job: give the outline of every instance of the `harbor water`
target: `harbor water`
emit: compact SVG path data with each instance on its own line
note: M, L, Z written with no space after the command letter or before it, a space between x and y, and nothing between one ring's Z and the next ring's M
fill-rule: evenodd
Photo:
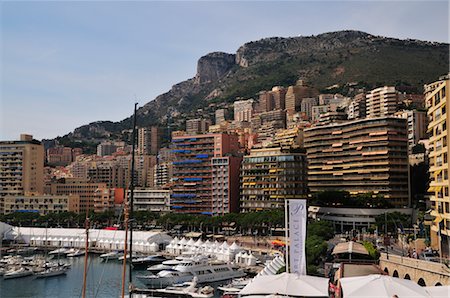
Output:
M36 279L32 276L28 277L5 280L0 276L0 298L7 298L69 298L82 297L83 276L84 266L84 257L61 259L62 262L71 263L71 268L65 275L40 279ZM87 284L86 297L106 298L115 297L120 297L121 293L122 269L122 263L115 260L111 260L103 263L97 255L90 255L87 279ZM134 284L138 287L144 287L139 281L133 277ZM133 270L133 275L142 274L146 272ZM128 286L128 270L126 276Z

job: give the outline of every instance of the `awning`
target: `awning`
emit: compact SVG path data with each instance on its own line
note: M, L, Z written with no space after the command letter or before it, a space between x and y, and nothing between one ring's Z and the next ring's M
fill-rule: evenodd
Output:
M358 254L369 255L369 254L366 248L361 244L356 242L350 241L351 242L339 243L334 247L332 254L334 254L332 255L339 254L347 253L351 254L355 253Z
M203 233L199 232L190 232L184 235L186 236L184 237L197 238L201 237Z

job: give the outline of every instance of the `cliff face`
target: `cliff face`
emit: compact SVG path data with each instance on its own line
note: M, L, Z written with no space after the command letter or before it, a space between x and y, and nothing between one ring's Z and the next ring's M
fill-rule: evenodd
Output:
M169 116L172 122L182 123L184 119L198 113L203 116L208 116L205 112L212 100L217 103L233 102L236 97L251 97L261 90L266 90L276 85L291 85L300 77L304 78L312 85L319 89L336 84L341 85L347 82L362 82L369 88L387 84L395 85L401 83L405 83L420 91L424 83L435 81L441 75L448 72L449 45L415 40L402 40L377 36L358 31L340 31L313 36L286 38L275 37L249 42L241 46L234 55L215 51L200 58L197 65L197 72L195 77L176 84L167 92L150 101L138 110L139 126L154 125L165 125ZM87 133L84 137L90 138L90 131L101 132L106 136L110 132L118 132L131 126L131 117L119 122L106 125L96 122L94 131L84 126L82 131ZM72 133L66 137L75 137ZM78 129L77 138L81 135ZM98 126L104 126L103 131Z
M195 79L195 84L202 84L215 82L219 80L231 70L235 64L235 55L221 52L214 52L200 58L198 62L197 69L197 73Z

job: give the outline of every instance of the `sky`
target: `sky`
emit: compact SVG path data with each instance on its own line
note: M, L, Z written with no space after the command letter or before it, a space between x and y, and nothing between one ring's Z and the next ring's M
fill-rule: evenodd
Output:
M141 106L170 89L172 85L194 76L198 59L209 52L218 51L233 53L246 42L272 36L286 37L315 35L326 32L351 29L379 35L404 39L409 38L449 43L449 1L273 1L126 1L0 1L0 140L16 140L21 133L32 134L36 139L51 138L64 135L82 125L101 120L119 121L131 115L136 101Z

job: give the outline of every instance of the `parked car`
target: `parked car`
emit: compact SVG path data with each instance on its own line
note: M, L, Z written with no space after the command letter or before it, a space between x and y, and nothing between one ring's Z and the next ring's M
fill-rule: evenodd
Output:
M439 262L439 259L440 257L438 253L434 251L426 251L420 254L419 255L419 259L425 260L426 261Z

